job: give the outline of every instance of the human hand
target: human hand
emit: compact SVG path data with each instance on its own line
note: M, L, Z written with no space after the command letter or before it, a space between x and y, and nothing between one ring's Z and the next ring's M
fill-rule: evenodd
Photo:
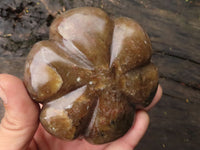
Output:
M30 98L24 86L23 82L19 79L11 75L1 74L0 77L0 97L3 99L5 108L5 113L4 117L1 122L0 127L0 149L5 150L72 150L70 149L79 150L126 150L130 150L134 149L146 131L148 127L149 121L149 117L146 111L147 111L151 108L158 102L162 95L162 90L159 84L159 86L156 95L154 98L152 103L144 110L137 110L135 117L135 121L133 125L129 131L121 138L113 142L101 145L93 145L89 143L83 139L78 139L69 142L63 141L54 137L47 133L39 123L38 117L39 113L39 105L33 102Z

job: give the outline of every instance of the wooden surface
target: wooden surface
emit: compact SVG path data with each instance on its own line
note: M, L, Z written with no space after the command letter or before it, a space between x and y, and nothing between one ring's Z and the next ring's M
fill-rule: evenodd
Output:
M148 131L136 149L137 150L199 150L200 144L200 0L175 0L171 1L155 0L67 0L60 0L58 4L51 0L25 0L5 0L0 2L0 73L10 73L23 79L23 69L25 57L34 43L39 40L48 38L48 28L52 20L56 14L71 8L82 6L93 6L102 8L110 15L115 17L122 16L126 16L134 19L142 25L149 35L151 39L154 51L152 61L158 66L160 75L160 82L164 91L161 101L149 113L151 121ZM0 104L0 118L3 113L2 104Z

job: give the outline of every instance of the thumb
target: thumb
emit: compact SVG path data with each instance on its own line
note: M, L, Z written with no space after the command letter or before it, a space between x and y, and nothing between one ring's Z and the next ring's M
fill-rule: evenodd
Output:
M4 102L5 109L5 113L4 117L1 122L0 127L0 149L5 150L26 150L29 145L38 126L38 119L39 109L38 105L33 102L28 95L23 83L21 80L13 76L4 74L0 74L0 96Z

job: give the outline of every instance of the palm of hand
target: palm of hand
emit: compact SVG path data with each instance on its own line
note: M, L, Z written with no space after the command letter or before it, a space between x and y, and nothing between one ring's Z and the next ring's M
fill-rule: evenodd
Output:
M38 129L30 146L32 148L36 148L36 147L43 150L56 150L54 149L63 150L73 149L78 150L91 150L89 149L96 150L101 150L105 148L108 144L100 145L94 145L90 144L86 141L83 139L77 139L73 141L68 142L64 141L61 140L53 136L46 132L42 126L40 124Z
M101 145L93 145L87 142L86 140L82 139L77 139L73 141L68 142L60 140L61 139L56 138L45 131L41 124L39 126L36 133L30 146L32 149L37 148L41 149L42 150L56 150L54 149L63 150L69 150L73 149L80 150L115 150L116 148L126 150L132 150L138 143L144 134L148 126L149 120L147 113L144 111L138 111L136 114L134 126L130 129L126 135L119 139L113 142Z
M155 97L154 98L152 103L144 110L137 110L135 117L135 121L133 125L129 131L121 138L113 142L107 144L101 145L92 145L87 142L83 139L79 139L69 142L63 141L56 138L52 136L44 130L42 126L38 124L39 106L32 101L29 96L24 86L23 82L19 79L13 76L2 74L0 77L0 97L3 99L5 108L5 115L1 122L0 127L0 149L13 150L49 150L72 150L70 149L79 150L117 150L133 150L145 133L149 123L149 119L148 115L145 110L148 110L156 104L160 99L162 94L162 90L160 86L159 86Z

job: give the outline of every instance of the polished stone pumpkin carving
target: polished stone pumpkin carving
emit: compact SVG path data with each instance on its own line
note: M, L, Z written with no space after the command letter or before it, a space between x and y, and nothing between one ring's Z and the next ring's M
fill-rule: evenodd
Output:
M72 140L78 137L83 137L88 141L95 144L100 144L112 141L124 135L132 125L136 109L145 107L149 105L156 91L158 83L158 76L157 69L150 61L152 50L149 38L140 25L131 19L123 17L112 19L101 9L89 7L83 7L70 10L60 15L55 19L50 28L50 40L39 42L34 45L27 58L25 69L25 84L32 99L44 105L40 115L40 120L45 129L50 133L55 136L62 139Z

